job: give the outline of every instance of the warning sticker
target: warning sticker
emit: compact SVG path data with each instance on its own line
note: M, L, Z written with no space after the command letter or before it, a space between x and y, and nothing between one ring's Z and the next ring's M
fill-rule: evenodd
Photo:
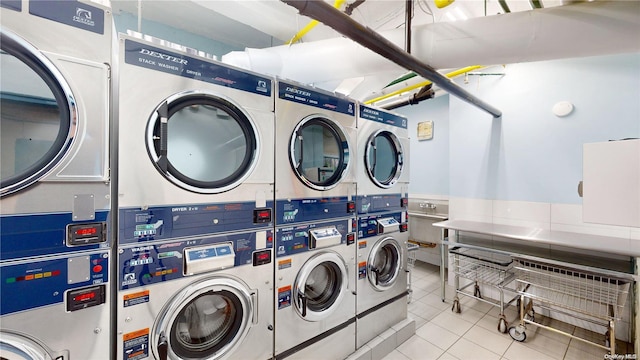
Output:
M123 335L123 349L124 355L123 359L128 360L140 360L149 357L149 328L145 328L134 332L128 333Z
M131 306L149 302L149 290L145 290L145 291L138 292L130 294L124 295L123 298L124 306L125 308Z
M291 268L292 264L292 259L284 259L286 260L282 260L278 261L278 269L280 270L288 268Z
M289 286L278 288L278 310L291 306L291 291L292 287L289 284Z
M367 275L366 276L366 272L367 262L362 262L358 263L358 279L365 279Z
M358 247L359 249L363 249L367 247L367 241L360 241L362 242L358 242Z

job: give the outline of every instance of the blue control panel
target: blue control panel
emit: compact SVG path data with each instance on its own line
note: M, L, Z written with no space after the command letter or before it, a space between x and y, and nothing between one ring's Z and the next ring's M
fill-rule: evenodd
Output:
M270 97L272 93L272 80L266 77L256 75L229 67L217 62L209 61L188 56L183 53L178 53L170 51L137 41L126 39L124 44L125 56L125 63L153 70L210 83L251 93Z
M119 210L119 245L139 243L154 240L159 240L211 234L234 231L267 229L273 226L272 211L273 202L268 200L266 208L256 208L254 202L220 203L150 207L146 209L134 208L125 208Z
M235 253L234 266L251 265L255 263L259 265L271 266L269 261L255 262L254 252L273 248L273 233L270 229L266 233L266 242L259 249L257 245L256 232L238 233L232 234L172 241L153 245L148 244L120 249L119 263L119 288L123 290L178 279L185 277L184 271L185 257L193 261L195 256L202 258L202 251L207 252L208 258L221 257ZM210 245L220 244L221 246L210 247Z
M313 221L324 220L330 218L336 218L352 216L355 212L355 202L349 200L345 195L344 197L309 198L305 199L281 200L276 200L276 225L282 225Z
M86 255L75 254L67 257L16 264L3 264L0 268L0 314L4 315L12 313L65 302L65 293L76 291L79 295L77 301L92 301L105 295L97 293L97 289L108 282L109 264L109 252L103 252ZM76 309L72 308L67 311L73 311ZM79 310L84 307L80 305Z
M360 217L358 219L358 239L368 238L371 237L376 236L381 233L379 227L378 220L381 219L393 218L398 224L402 224L402 213L387 213L383 214Z
M387 112L381 109L373 108L362 105L360 105L359 110L360 119L364 119L402 128L407 130L407 119L401 116Z
M279 98L285 100L307 105L323 109L354 116L355 114L355 103L345 98L338 97L333 95L304 87L299 85L284 82L280 81L278 85Z
M369 214L393 211L406 211L408 204L408 198L403 198L401 194L386 194L384 195L358 195L356 199L357 214Z
M355 219L345 219L347 220L333 221L302 225L297 225L286 227L276 229L276 235L275 252L276 258L301 253L312 250L314 250L309 248L309 231L316 229L329 228L334 227L342 236L340 244L350 244L350 239L353 235Z
M73 222L72 213L56 213L4 216L0 217L0 260L18 259L39 256L60 254L65 252L94 250L109 247L109 242L106 230L108 211L97 211L95 215L95 220ZM80 241L67 241L73 238ZM85 241L81 241L84 237Z
M100 34L104 34L105 22L105 14L104 10L98 8L90 5L84 2L72 1L29 1L29 13L37 16L81 29Z

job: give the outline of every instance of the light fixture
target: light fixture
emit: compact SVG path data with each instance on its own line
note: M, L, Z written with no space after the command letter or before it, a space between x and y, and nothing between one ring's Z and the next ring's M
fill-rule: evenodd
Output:
M455 0L434 0L434 2L437 8L441 9L448 6L452 4Z

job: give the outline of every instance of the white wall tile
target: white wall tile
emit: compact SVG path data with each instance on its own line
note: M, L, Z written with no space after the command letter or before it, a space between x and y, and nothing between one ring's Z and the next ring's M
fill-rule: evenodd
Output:
M549 203L516 201L511 201L493 200L493 210L492 215L495 217L518 220L524 220L539 223L543 223L547 224L550 222L551 212L551 206Z
M492 200L453 197L449 199L449 218L459 220L482 221L490 222L492 217Z

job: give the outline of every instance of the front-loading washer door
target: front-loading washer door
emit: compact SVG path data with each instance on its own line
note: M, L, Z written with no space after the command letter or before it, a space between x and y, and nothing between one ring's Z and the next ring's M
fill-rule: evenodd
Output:
M304 319L308 321L320 321L325 319L339 307L344 296L348 289L348 275L345 263L342 257L336 253L331 251L327 251L315 255L306 262L299 271L295 282L293 291L295 298L294 302L297 313Z
M66 357L62 354L52 354L46 347L46 346L30 338L26 335L10 331L0 331L0 359L17 360L44 360L65 359Z
M378 291L383 291L393 286L398 278L400 271L402 271L401 266L402 261L401 256L401 248L399 243L393 237L386 237L375 243L370 252L367 264L367 278L374 289Z
M345 131L339 124L324 117L314 115L303 119L295 128L290 141L290 150L289 157L292 168L297 177L307 186L316 190L327 190L337 186L346 175L350 160L349 156L350 152L349 143Z
M160 360L194 359L213 360L231 355L241 345L251 325L257 321L253 318L257 313L255 309L257 295L252 293L243 285L236 280L225 278L210 278L188 286L180 291L165 307L158 318L154 328L153 346L156 358Z
M401 175L404 164L402 144L395 134L389 131L384 130L380 130L373 133L368 139L365 150L365 167L368 175L374 184L382 188L390 188L397 182Z
M52 62L30 44L9 31L1 30L0 48L0 108L1 112L0 133L1 158L0 163L0 196L11 194L32 185L44 176L62 159L69 147L76 133L76 125L77 115L74 97L67 82Z
M227 191L239 185L250 175L256 164L259 148L259 137L252 121L248 114L230 100L210 93L200 92L183 92L172 96L161 103L152 114L147 127L147 146L150 157L158 171L173 183L187 190L198 193L211 194ZM127 131L124 124L122 131Z

